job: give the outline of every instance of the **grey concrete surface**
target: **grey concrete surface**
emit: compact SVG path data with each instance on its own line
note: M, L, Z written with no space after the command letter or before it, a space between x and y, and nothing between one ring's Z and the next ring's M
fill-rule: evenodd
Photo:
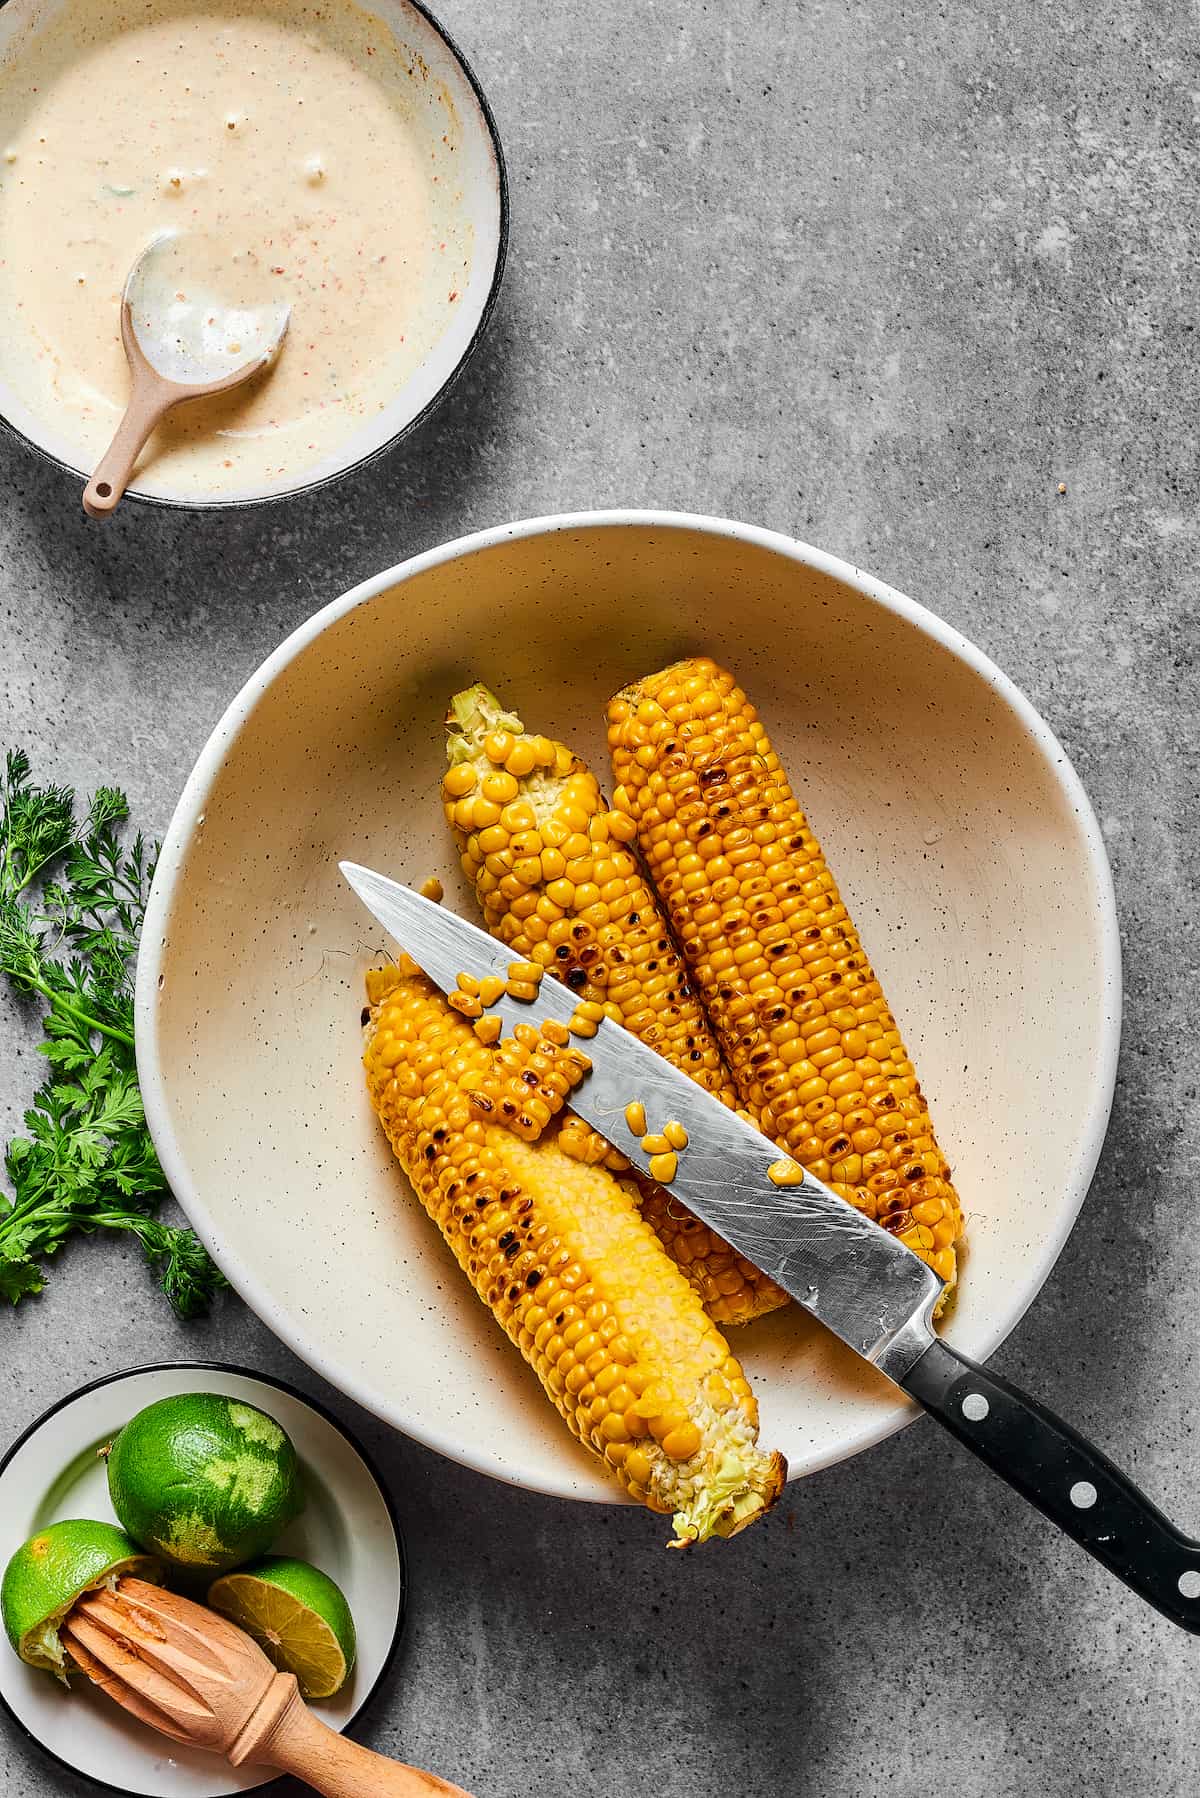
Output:
M1096 803L1113 857L1126 955L1127 1008L1116 1112L1084 1217L1036 1306L997 1358L1120 1456L1166 1507L1195 1529L1199 1255L1196 1049L1197 554L1196 135L1200 82L1195 19L1159 0L924 7L748 0L737 6L440 0L493 98L511 164L514 227L508 278L493 329L467 378L421 434L366 474L307 503L200 520L136 509L97 530L79 515L77 485L0 443L3 739L26 742L47 774L123 782L147 826L162 829L191 761L226 699L284 633L360 576L472 527L562 508L651 502L750 518L848 556L925 602L993 654L1062 736ZM1200 1774L1197 1648L1109 1580L926 1424L793 1490L777 1517L726 1549L685 1558L663 1554L661 1525L636 1513L568 1507L484 1482L354 1414L232 1299L206 1324L175 1326L129 1250L98 1242L65 1252L45 1297L0 1320L3 1437L89 1375L148 1358L218 1355L284 1374L348 1416L383 1461L409 1536L414 1578L411 1630L366 1736L491 1798L715 1798L732 1790L808 1798L1024 1798L1191 1793ZM11 1798L78 1793L7 1727L0 1730L0 1785ZM4 1013L0 1121L10 1131L37 1073L27 1018Z

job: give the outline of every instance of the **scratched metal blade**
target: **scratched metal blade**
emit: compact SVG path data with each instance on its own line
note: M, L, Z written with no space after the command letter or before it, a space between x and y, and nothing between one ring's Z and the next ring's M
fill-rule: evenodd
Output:
M571 1094L570 1106L647 1173L649 1158L624 1121L625 1106L637 1099L645 1108L648 1131L659 1132L670 1119L682 1123L689 1137L670 1191L866 1360L878 1361L906 1325L927 1317L942 1284L930 1268L898 1241L808 1174L799 1186L775 1187L766 1170L781 1158L779 1148L622 1027L605 1018L593 1038L579 1043L592 1060L592 1070ZM355 864L341 863L342 873L374 916L443 991L453 991L459 973L504 975L513 957L509 947L408 888ZM569 1021L577 1002L558 982L544 979L532 1004L503 998L494 1009L508 1028L513 1022Z

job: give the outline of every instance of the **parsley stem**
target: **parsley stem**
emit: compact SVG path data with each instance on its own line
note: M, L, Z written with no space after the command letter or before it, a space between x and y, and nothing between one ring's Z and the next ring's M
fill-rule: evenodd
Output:
M24 975L30 987L42 994L58 1009L67 1013L79 1023L129 1047L134 1048L134 1035L114 1025L103 1023L72 1003L60 992L31 975Z

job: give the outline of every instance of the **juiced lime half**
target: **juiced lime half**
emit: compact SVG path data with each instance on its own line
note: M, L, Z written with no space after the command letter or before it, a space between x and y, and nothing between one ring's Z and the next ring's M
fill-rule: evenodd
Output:
M142 1553L135 1542L116 1526L96 1520L62 1520L33 1535L9 1560L0 1589L0 1602L5 1630L16 1653L31 1666L65 1675L66 1655L59 1637L59 1627L78 1598L84 1593L114 1582L125 1573L160 1584L162 1568L155 1558Z
M334 1581L309 1563L295 1558L268 1556L251 1566L221 1577L208 1590L208 1604L247 1631L257 1641L277 1667L296 1676L303 1696L310 1698L330 1698L342 1688L353 1667L356 1649L355 1627L346 1598Z

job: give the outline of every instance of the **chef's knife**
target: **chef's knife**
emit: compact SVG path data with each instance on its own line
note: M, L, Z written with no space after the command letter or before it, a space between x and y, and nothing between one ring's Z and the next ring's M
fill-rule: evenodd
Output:
M767 1171L781 1159L779 1148L619 1025L604 1018L592 1040L580 1042L593 1066L570 1096L570 1107L647 1174L650 1159L624 1120L627 1105L640 1100L652 1133L673 1119L689 1136L669 1190L857 1353L909 1394L970 1450L1125 1583L1182 1628L1200 1632L1200 1543L1187 1538L1098 1450L1038 1402L956 1351L934 1333L931 1319L942 1284L930 1268L896 1239L807 1173L798 1184L776 1186ZM505 976L514 953L479 929L408 888L348 861L341 871L373 916L445 993L454 991L459 974ZM492 1011L508 1029L516 1022L570 1021L578 1001L567 988L549 978L529 1004L504 995Z

